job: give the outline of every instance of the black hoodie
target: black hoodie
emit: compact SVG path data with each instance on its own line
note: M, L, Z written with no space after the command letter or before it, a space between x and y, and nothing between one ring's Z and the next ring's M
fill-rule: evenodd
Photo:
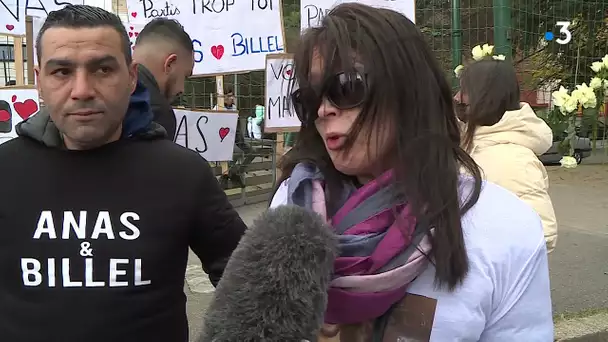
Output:
M144 66L140 64L138 67L138 80L140 80L146 88L150 94L150 104L154 117L154 121L161 125L166 130L168 139L173 140L175 136L177 123L176 122L176 118L171 104L164 96L161 92L158 84L155 78L149 70Z
M3 181L0 209L0 342L188 342L186 297L183 291L189 246L198 255L213 284L217 284L227 261L246 227L221 190L207 162L196 153L164 139L164 130L152 122L147 129L96 149L82 151L66 150L56 128L46 113L41 112L19 125L19 137L0 145L0 176Z

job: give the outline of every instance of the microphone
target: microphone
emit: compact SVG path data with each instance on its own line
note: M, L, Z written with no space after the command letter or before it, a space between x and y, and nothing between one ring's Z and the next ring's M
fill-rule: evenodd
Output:
M327 300L327 292L333 271L333 264L337 254L337 239L331 229L319 215L298 206L281 206L269 210L258 217L244 235L230 258L207 311L199 342L289 342L316 341L318 333L323 324Z

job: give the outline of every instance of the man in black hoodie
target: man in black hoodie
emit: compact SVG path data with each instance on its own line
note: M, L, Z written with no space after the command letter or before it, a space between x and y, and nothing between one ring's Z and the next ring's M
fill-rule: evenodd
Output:
M194 64L193 45L190 37L181 24L175 20L164 18L157 18L147 23L138 35L133 53L133 60L139 65L138 70L139 78L151 94L151 104L155 121L164 127L167 132L167 137L173 141L176 131L176 119L171 104L184 90L184 85L186 78L192 75Z
M228 259L246 228L220 188L207 162L196 153L164 139L164 129L152 121L145 88L137 86L137 70L131 59L129 40L119 17L102 9L83 5L70 5L50 13L39 33L37 51L40 68L36 70L37 86L47 108L17 126L18 137L0 145L0 177L4 180L0 207L0 342L133 342L188 342L188 328L183 289L189 246L198 255L213 284L217 284Z

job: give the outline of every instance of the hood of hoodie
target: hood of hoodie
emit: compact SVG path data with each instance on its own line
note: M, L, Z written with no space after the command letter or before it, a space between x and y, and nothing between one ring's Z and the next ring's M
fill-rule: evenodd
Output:
M528 103L521 103L521 108L517 110L505 112L501 120L492 126L480 126L476 129L473 142L473 152L478 149L500 144L513 144L520 145L529 149L538 155L545 153L552 146L553 140L553 136L551 128L546 124L544 120L538 117Z
M153 121L153 115L150 105L150 96L143 83L138 81L136 88L131 96L127 113L123 121L123 128L121 139L137 139L141 140L164 139L167 134L163 127ZM64 148L62 136L50 117L49 112L43 107L39 112L16 126L16 131L18 135L30 138L43 144L49 147Z

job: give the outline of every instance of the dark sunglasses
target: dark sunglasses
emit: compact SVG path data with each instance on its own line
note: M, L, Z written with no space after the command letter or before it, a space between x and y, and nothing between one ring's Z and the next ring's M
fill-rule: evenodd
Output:
M298 89L291 94L291 101L297 116L303 124L310 124L314 122L318 116L318 110L322 103L324 96L335 107L342 110L351 109L359 106L364 103L368 95L368 86L364 75L358 72L340 72L328 78L322 83L321 87L302 87Z

